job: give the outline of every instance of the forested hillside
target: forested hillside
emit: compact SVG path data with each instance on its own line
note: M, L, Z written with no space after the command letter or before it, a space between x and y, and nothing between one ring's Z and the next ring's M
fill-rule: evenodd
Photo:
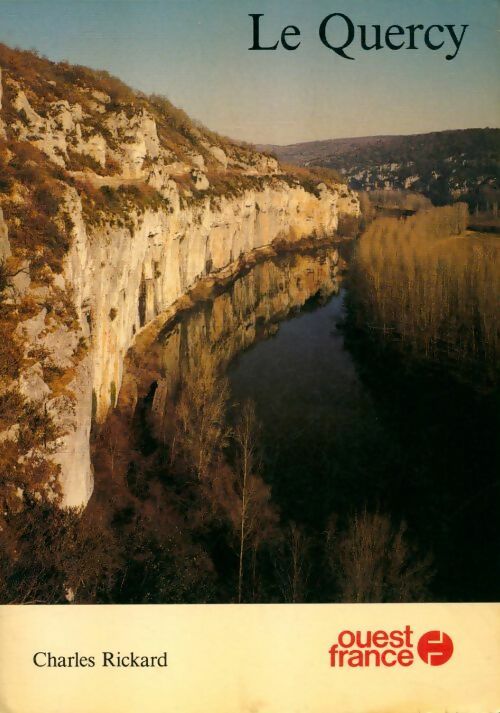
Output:
M358 190L389 189L410 189L425 195L438 205L464 199L472 210L491 210L494 204L498 202L498 186L500 143L500 129L487 128L446 131L405 136L380 136L326 140L283 146L266 146L282 160L305 166L322 166L336 169L347 178L351 187Z

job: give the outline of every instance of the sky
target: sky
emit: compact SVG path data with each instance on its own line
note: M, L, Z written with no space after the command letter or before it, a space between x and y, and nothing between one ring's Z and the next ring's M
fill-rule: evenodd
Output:
M55 61L63 60L107 70L138 90L162 94L213 130L237 139L258 143L283 144L340 137L385 134L406 134L458 128L496 126L500 125L500 0L289 0L36 0L0 0L0 40L11 46L37 50ZM454 46L449 38L443 50L431 51L418 41L419 49L364 51L359 46L359 28L349 51L356 60L345 60L322 44L318 32L322 20L332 13L344 13L356 25L380 24L384 33L389 25L469 24L457 57L449 62L444 57ZM252 43L252 13L261 13L262 43L274 44L287 24L299 27L301 45L296 51L248 51ZM332 41L342 43L345 32L339 17L330 25Z

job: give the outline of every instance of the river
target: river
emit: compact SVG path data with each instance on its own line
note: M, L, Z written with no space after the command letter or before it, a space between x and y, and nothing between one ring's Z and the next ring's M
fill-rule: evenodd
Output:
M164 327L147 359L155 361L156 377L142 403L147 413L144 422L154 437L145 450L149 454L162 441L171 444L170 425L181 383L193 382L203 364L212 364L228 382L229 420L246 399L254 401L259 424L259 474L270 489L276 532L297 526L307 542L308 576L306 601L328 601L336 598L330 587L323 543L326 535L341 548L346 546L345 534L356 518L376 514L395 534L385 543L396 551L402 535L406 554L388 576L401 577L423 561L428 575L427 598L448 601L495 600L498 596L498 496L497 455L498 393L491 385L487 388L457 374L437 358L418 358L373 332L368 336L356 326L356 283L341 271L336 246L319 250L285 254L252 264L226 286L215 286L210 294L179 314ZM231 548L222 543L227 531L219 524L201 536L222 580L226 581L233 566ZM262 565L262 579L271 579L275 551L271 548ZM280 599L275 587L265 584L260 599ZM215 600L232 600L222 586ZM412 600L411 592L396 595L402 600ZM209 544L216 531L217 548Z

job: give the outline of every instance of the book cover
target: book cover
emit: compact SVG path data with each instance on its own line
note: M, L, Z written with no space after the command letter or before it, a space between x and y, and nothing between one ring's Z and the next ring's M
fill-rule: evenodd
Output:
M498 0L350 1L133 0L4 2L0 7L0 713L454 713L493 713L500 708L499 534L499 196L500 114Z

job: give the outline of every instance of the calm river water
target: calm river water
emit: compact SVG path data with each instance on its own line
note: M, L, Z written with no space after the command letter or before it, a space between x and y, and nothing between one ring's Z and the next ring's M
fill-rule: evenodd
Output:
M232 401L254 400L261 428L262 476L269 485L282 523L295 522L315 540L320 540L333 514L340 527L357 513L378 511L389 517L395 528L404 521L409 539L421 557L432 556L434 572L430 598L449 601L498 599L498 498L497 451L498 401L496 392L459 378L435 360L410 359L404 352L377 343L350 329L349 280L340 280L334 249L305 254L287 255L256 265L213 298L199 304L162 335L164 383L155 394L157 412L175 380L190 373L202 359L218 359L229 379ZM312 571L320 578L322 565L319 558Z

